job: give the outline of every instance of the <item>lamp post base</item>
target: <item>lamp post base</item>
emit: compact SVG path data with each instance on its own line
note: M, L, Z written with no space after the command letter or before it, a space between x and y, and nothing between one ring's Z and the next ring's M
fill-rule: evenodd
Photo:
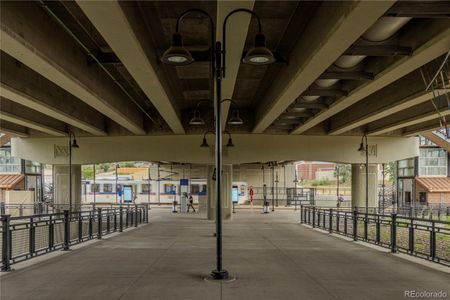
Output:
M224 270L219 270L221 271L216 270L212 270L210 274L210 279L217 280L225 280L229 278L229 274L228 271Z

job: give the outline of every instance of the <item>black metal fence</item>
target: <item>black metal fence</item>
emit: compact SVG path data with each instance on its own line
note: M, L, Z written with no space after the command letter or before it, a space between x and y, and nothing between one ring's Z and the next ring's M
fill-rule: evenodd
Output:
M102 236L115 232L122 232L124 228L135 227L142 223L148 223L148 205L131 205L114 208L98 208L94 210L71 212L67 210L61 213L45 214L13 217L6 215L1 216L1 226L0 230L1 239L0 243L1 271L7 271L11 270L11 265L26 260L60 249L65 250L69 250L71 246L77 244L94 239L102 239Z
M318 228L327 230L331 233L335 233L350 237L354 240L360 240L391 249L391 253L401 252L433 261L445 265L450 266L450 222L404 216L400 216L395 213L387 214L367 213L363 212L333 209L325 209L312 206L302 206L300 212L300 219L301 223L308 224L314 228Z

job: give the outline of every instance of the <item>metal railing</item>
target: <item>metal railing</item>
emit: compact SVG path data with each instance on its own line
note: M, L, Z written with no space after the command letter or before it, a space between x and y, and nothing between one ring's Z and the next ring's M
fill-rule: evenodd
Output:
M411 217L400 216L395 213L390 214L381 214L360 212L356 210L351 211L334 209L330 208L326 209L302 205L300 212L300 222L316 228L327 230L331 233L335 233L350 237L355 241L359 240L385 247L390 249L392 253L400 252L429 260L445 265L450 266L450 222Z
M115 232L122 232L124 228L135 227L142 223L148 223L148 205L137 205L125 206L114 208L98 208L94 210L70 212L66 210L60 213L56 213L35 215L11 217L10 215L2 215L0 233L1 238L0 243L1 271L7 271L11 270L11 265L23 261L60 249L65 250L69 250L71 246L77 244L94 239L102 239L102 236Z

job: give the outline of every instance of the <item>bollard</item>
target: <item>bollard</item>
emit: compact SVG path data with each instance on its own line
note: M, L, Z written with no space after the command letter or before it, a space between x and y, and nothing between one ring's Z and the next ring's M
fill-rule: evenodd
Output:
M396 219L397 215L396 213L392 213L391 216L391 252L394 253L396 252Z
M102 209L100 208L98 208L97 218L98 220L98 226L97 239L102 239Z
M123 230L123 210L122 205L119 209L119 232L122 232Z
M64 235L63 250L66 251L70 249L70 221L69 210L64 210Z
M414 238L415 240L414 233L414 220L412 219L410 220L409 231L409 250L410 254L414 253Z
M380 215L377 215L376 222L376 244L380 244L381 233L380 232Z
M145 215L145 222L148 223L149 223L149 211L150 207L148 203L146 208Z
M2 215L1 219L2 223L2 266L1 271L5 272L6 271L10 271L11 269L10 263L11 255L11 250L12 244L10 232L10 215Z
M357 214L358 214L357 210L354 210L353 213L353 240L356 241L357 241L358 237L357 236Z

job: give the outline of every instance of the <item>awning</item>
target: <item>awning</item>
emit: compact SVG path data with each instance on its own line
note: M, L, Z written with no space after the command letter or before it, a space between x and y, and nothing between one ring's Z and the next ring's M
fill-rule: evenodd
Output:
M12 189L19 183L23 180L24 176L23 174L0 174L0 188L3 189Z
M417 177L416 179L417 183L418 183L422 186L429 192L450 192L450 177Z

